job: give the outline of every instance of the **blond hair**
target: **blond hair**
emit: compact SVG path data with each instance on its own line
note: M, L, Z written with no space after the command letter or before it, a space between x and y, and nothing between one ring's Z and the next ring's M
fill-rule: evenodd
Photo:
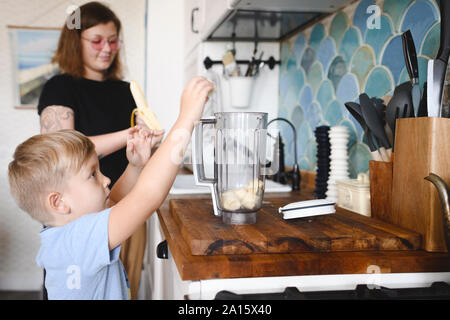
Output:
M9 182L12 195L21 209L28 213L34 219L46 225L51 222L51 215L46 211L45 200L47 195L64 187L67 179L78 172L87 160L95 151L95 146L86 136L74 130L62 130L57 132L35 135L19 145L16 149L13 156L13 160L8 167Z

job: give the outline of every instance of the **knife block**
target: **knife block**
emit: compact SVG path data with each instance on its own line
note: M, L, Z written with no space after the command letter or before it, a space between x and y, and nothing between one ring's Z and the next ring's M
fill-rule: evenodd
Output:
M440 200L435 186L424 178L431 173L438 174L448 185L450 181L450 118L424 117L422 118L413 118L397 119L396 129L395 160L393 166L392 204L392 222L397 225L417 232L422 235L422 248L427 251L438 252L447 252L443 229L443 221Z
M369 165L370 189L371 217L389 223L393 224L392 209L392 194L393 172L393 162L387 162L370 160Z

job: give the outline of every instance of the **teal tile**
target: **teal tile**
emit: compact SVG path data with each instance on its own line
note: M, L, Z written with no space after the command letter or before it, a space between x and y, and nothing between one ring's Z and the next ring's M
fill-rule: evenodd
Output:
M293 127L300 127L300 126L304 120L304 117L302 108L298 105L296 106L295 106L290 117L293 125L295 126Z
M343 116L341 104L342 103L337 100L333 100L335 101L330 102L328 106L326 108L324 114L324 118L330 126L335 126L341 121Z
M360 38L359 33L357 29L353 27L350 27L344 34L342 38L341 43L339 48L339 52L347 62L350 62L352 56L353 56L354 52L360 45Z
M318 49L317 56L317 60L322 64L324 72L326 75L328 72L328 68L332 60L336 53L336 49L334 40L332 38L328 37L323 40Z
M315 101L308 106L302 107L305 120L307 121L313 131L317 127L321 120L321 108Z
M347 65L345 61L341 56L336 56L333 60L330 65L328 73L328 77L331 81L335 89L337 88L338 84L341 79L347 72Z
M355 75L351 73L347 73L340 81L336 91L336 96L342 103L349 102L353 102L358 97L360 92L358 83L357 79Z
M309 40L309 45L316 53L318 50L319 46L325 35L325 31L324 26L320 23L318 23L312 28Z
M372 160L372 156L370 152L370 151L366 145L359 143L355 143L349 150L349 161L352 165L355 170L356 175L357 174L368 171L369 167L369 161ZM354 176L350 178L356 178L356 176Z
M309 106L312 102L314 97L314 94L312 89L309 85L305 85L302 89L300 93L299 104L303 107Z
M428 59L434 59L439 48L440 28L437 0L360 0L356 5L353 13L348 9L336 13L328 23L319 22L308 29L281 43L280 48L281 63L279 77L279 108L278 115L291 120L297 129L298 162L302 170L316 170L316 156L317 148L313 132L316 127L322 125L344 125L349 129L350 135L348 146L349 154L349 167L352 179L359 173L368 171L368 162L372 157L366 144L367 140L358 122L349 114L343 103L349 101L358 102L359 92L365 92L371 96L381 97L386 94L392 94L396 85L409 80L404 61L401 37L403 31L410 27L414 39L418 56L420 85L426 80ZM293 138L291 129L287 124L279 123L285 146L286 165L293 165ZM382 8L379 29L368 29L367 18L373 13L367 13L367 8L375 3Z
M365 38L365 42L372 47L376 57L376 62L381 62L381 55L382 49L385 43L393 34L390 20L384 15L381 15L380 20L380 29L371 29L367 30Z
M297 61L300 62L305 48L306 48L306 39L304 35L303 34L299 34L296 38L293 47L293 52L296 57Z
M356 50L352 59L350 68L351 72L355 74L358 80L359 86L362 87L370 70L374 67L375 63L375 57L373 52L371 48L367 46L361 46Z
M421 54L431 59L435 59L437 55L439 49L440 43L440 23L439 23L435 25L428 31L428 32L425 38L421 47L422 47ZM420 47L416 47L416 52L419 52Z
M406 13L402 24L401 31L403 32L409 30L411 31L412 37L416 46L420 48L420 45L429 29L439 21L439 12L436 8L430 1L426 0L418 0L420 1L415 1Z
M314 93L317 92L319 86L323 78L323 71L321 63L317 61L312 64L312 65L309 70L307 77L308 82L312 88Z
M290 87L284 97L282 97L282 105L288 109L288 110L292 110L293 108L297 103L298 96L298 92L296 91L291 87Z
M296 58L295 55L293 55L289 57L286 63L286 72L290 73L298 69L297 64Z
M293 152L294 148L293 143L293 132L290 126L284 122L278 121L277 125L280 130L280 134L282 138L284 145L285 158L286 162L292 164L293 162ZM288 120L290 120L289 117Z
M309 171L316 171L317 161L317 144L315 140L315 138L311 138L308 142L306 147L306 151L305 153L306 157L309 161L310 166L309 167Z
M348 166L349 178L351 179L355 179L357 176L358 175L355 168L354 168L352 163L350 162L349 161Z
M301 59L301 66L304 70L307 75L309 71L309 69L314 62L315 60L315 52L311 47L307 47L304 51L304 52Z
M322 110L325 110L325 108L329 103L329 102L333 100L334 96L334 89L330 80L326 79L321 84L317 93L316 98L320 105Z
M403 16L407 9L413 1L414 0L385 0L383 6L383 12L388 14L391 18L394 23L395 32L396 31L400 31L400 24L402 20Z
M381 97L391 92L394 88L394 84L392 80L392 77L387 69L382 67L375 67L370 73L365 84L363 92L367 93L371 97Z
M303 86L304 86L305 82L305 77L303 71L300 69L296 69L294 70L290 70L290 72L288 74L288 81L289 81L292 88L293 88L298 94Z
M296 128L297 132L297 153L299 160L306 152L307 146L309 140L314 138L313 132L312 131L308 123L307 122L303 122L300 126Z
M349 20L347 16L344 12L341 11L335 15L331 23L329 31L329 35L335 40L337 48L338 47L339 47L342 38L349 25Z
M289 88L292 86L292 81L290 75L286 73L284 73L284 74L280 76L279 87L279 93L281 97L285 97Z
M386 66L389 69L393 76L395 84L397 83L402 69L405 65L403 51L401 33L389 40L383 53L382 64Z

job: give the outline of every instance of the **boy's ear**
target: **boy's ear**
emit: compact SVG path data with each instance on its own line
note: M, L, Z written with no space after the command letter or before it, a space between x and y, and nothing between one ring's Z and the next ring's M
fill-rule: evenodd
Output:
M61 193L57 192L51 192L47 197L47 204L52 211L56 213L63 214L69 214L70 212L70 208L67 203L65 203Z

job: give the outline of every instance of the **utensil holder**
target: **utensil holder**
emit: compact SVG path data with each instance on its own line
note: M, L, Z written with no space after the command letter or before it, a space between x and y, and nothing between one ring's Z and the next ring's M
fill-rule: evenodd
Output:
M424 180L431 172L439 175L448 185L450 181L450 118L424 117L422 118L413 118L397 119L396 130L395 160L393 166L392 207L392 222L397 225L417 232L422 235L422 246L424 250L436 252L447 252L443 228L443 220L439 196L435 187L428 181Z
M253 91L254 81L254 77L244 77L238 76L240 77L230 77L229 80L230 90L231 106L235 108L247 108L250 104Z
M392 194L393 172L393 162L387 162L370 160L369 163L370 198L371 210L371 215L373 218L381 220L388 223L393 223L392 210Z

